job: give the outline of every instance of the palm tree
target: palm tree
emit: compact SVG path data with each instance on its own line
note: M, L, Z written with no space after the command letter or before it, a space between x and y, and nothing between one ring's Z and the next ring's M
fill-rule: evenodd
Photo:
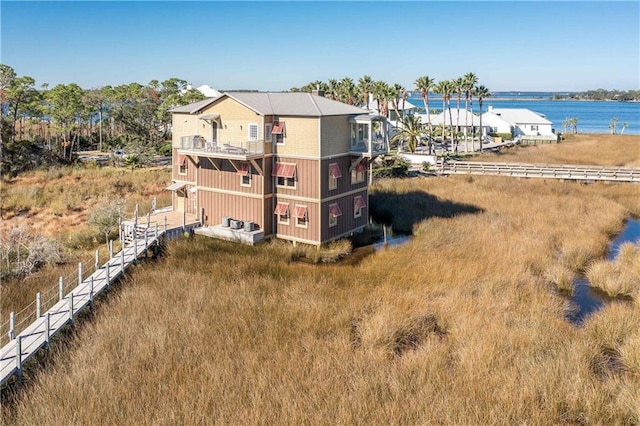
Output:
M414 153L421 137L422 131L421 116L413 116L409 115L404 117L401 122L402 126L398 131L391 139L392 142L399 142L401 148L403 142L406 141L407 147L411 153Z
M375 81L371 87L371 91L377 103L378 107L379 114L387 116L388 115L386 109L386 104L385 100L387 99L388 86L386 82L382 81Z
M628 126L628 123L627 122L623 122L622 125L622 127L620 135L623 135L624 131Z
M330 79L328 80L327 91L327 95L330 99L337 100L338 98L339 84L337 80L335 79Z
M394 110L396 114L396 121L401 121L402 117L399 111L399 102L402 92L405 90L401 84L395 83L391 88L389 92L389 99L391 100Z
M340 100L350 105L354 105L354 99L356 95L356 87L352 79L348 77L344 77L338 84L338 92Z
M427 76L424 76L417 78L414 84L417 90L421 91L421 96L422 96L428 123L428 138L429 154L433 153L432 152L432 144L431 139L432 129L429 110L429 91L433 88L435 81Z
M570 127L571 125L572 131L575 135L576 134L578 133L577 128L578 118L570 118L569 121Z
M365 105L367 110L369 109L369 94L371 90L373 83L373 81L371 77L367 75L364 75L363 77L359 79L358 84L358 88L362 91L364 98Z
M481 152L483 147L482 144L483 138L482 131L483 133L482 120L482 115L483 99L490 97L490 91L485 86L481 85L480 86L476 86L473 93L477 96L480 110L480 150Z
M472 151L475 150L473 138L474 133L473 128L473 101L472 103L473 90L475 86L478 82L478 79L476 75L470 72L463 76L464 81L465 99L465 110L469 109L468 103L470 103L470 114L472 118ZM465 126L468 127L467 116L469 115L465 114ZM467 139L467 135L465 131L465 148L466 150Z
M456 127L454 135L455 153L458 154L458 137L459 121L460 105L462 93L464 89L464 80L462 77L451 80L453 91L457 93L457 120Z
M442 133L442 137L443 151L446 144L445 121L446 123L446 111L447 101L449 100L452 87L451 82L447 80L443 80L435 84L434 91L442 95L443 111ZM451 120L450 113L449 115Z

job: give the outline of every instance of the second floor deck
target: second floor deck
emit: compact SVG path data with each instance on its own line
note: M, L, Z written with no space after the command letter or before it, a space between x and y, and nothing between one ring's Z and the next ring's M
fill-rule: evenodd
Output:
M196 135L189 135L180 138L180 144L177 150L182 154L193 154L201 156L205 156L221 158L237 158L246 159L262 157L265 153L265 145L264 140L228 141L215 140Z

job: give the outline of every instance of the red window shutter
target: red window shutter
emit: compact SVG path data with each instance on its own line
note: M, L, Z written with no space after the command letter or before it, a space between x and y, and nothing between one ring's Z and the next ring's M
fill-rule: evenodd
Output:
M284 134L285 130L285 123L281 121L282 122L277 122L273 123L272 130L271 134Z
M305 206L296 206L294 212L294 216L297 218L306 218L307 212L307 207Z
M339 165L336 163L332 163L330 164L329 165L329 174L334 178L341 178L342 176L342 174Z
M366 203L363 196L356 196L354 199L354 204L356 208L364 208L366 207Z
M330 204L329 207L329 213L335 217L341 216L342 214L342 213L338 205L339 204Z
M288 204L282 203L277 203L274 213L276 215L288 215Z
M248 163L242 163L241 167L238 169L237 174L244 176L246 176L250 174L250 164Z

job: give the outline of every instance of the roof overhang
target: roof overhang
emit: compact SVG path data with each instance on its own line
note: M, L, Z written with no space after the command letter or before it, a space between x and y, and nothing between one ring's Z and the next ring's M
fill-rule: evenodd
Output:
M208 114L198 117L201 120L207 120L216 121L220 119L220 114L216 114L210 113L212 114Z
M352 123L366 123L374 121L383 121L387 118L381 115L363 114L361 114L351 117L349 121Z
M164 189L171 191L175 191L183 189L186 185L186 184L178 182L175 182L173 183Z

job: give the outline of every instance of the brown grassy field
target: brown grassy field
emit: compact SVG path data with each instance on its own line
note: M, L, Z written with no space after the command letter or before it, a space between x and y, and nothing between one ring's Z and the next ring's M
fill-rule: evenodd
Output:
M520 146L503 150L500 154L488 153L474 157L470 161L526 162L533 163L570 164L616 166L640 167L640 135L623 135L578 134L569 136L559 144L547 144L532 146Z
M50 364L41 374L24 377L27 385L15 404L2 407L2 424L429 424L640 424L640 306L629 303L612 303L577 327L564 320L567 301L555 291L556 269L575 274L604 255L609 239L621 229L627 216L640 213L640 198L635 185L582 184L540 180L458 176L448 178L381 181L375 186L377 200L396 216L416 205L432 205L434 210L411 215L416 235L409 244L369 256L357 265L309 265L290 261L290 254L278 244L247 247L200 237L172 242L162 260L137 267L114 293L98 307L96 318L79 327L71 347L52 355Z
M36 293L46 291L55 287L59 276L74 276L79 261L93 263L95 249L99 249L103 260L107 255L107 244L100 244L98 239L102 237L87 222L88 215L105 197L109 199L126 198L125 209L130 213L138 202L142 211L149 210L152 197L157 197L158 207L171 204L170 192L163 190L171 179L169 171L161 169L129 169L109 167L99 168L86 166L57 168L26 173L13 178L3 179L0 189L1 209L0 233L4 234L11 228L24 227L28 232L54 238L62 243L68 263L58 266L47 266L36 274L25 279L10 279L0 283L0 323L6 322L10 311L18 311L34 301Z

